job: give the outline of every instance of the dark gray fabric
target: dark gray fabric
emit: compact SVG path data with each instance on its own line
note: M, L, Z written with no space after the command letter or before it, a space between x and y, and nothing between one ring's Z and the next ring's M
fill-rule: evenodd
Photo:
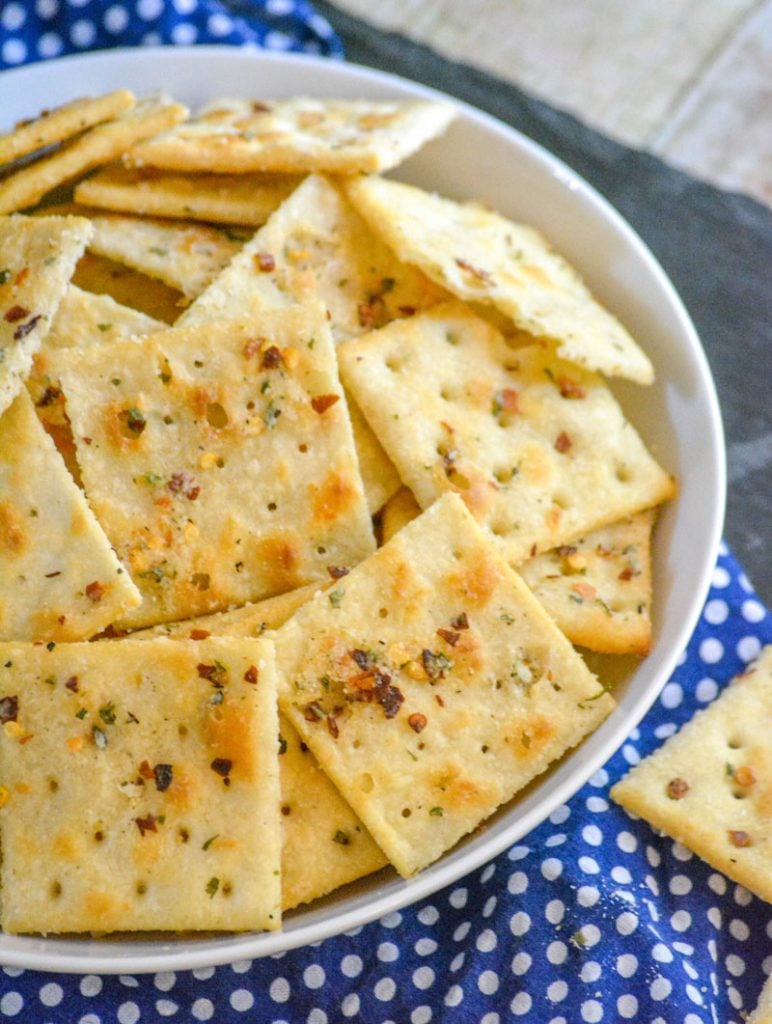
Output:
M772 603L772 576L770 512L772 508L772 281L772 212L748 197L724 192L673 169L651 155L622 146L593 131L573 117L527 95L516 88L468 66L447 61L429 49L396 34L382 32L322 1L316 4L342 38L348 60L385 70L445 91L501 119L549 149L589 181L627 218L655 253L676 286L700 333L717 385L727 437L730 483L725 534L765 602Z

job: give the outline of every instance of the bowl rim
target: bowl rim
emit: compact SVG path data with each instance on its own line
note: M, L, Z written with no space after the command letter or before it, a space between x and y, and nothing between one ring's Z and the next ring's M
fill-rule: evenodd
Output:
M138 933L137 939L100 942L87 937L59 939L0 934L0 963L12 967L71 973L123 974L195 969L278 953L355 929L425 898L470 873L521 839L578 790L609 759L644 716L671 675L695 627L708 591L722 535L726 495L725 443L718 399L708 362L694 326L670 279L645 243L619 212L588 182L556 156L515 128L455 97L399 76L362 65L301 54L272 52L224 45L156 46L99 50L31 64L0 73L0 97L5 86L24 88L25 82L56 73L61 66L75 71L83 65L110 68L117 61L183 63L226 58L254 66L289 65L360 83L364 91L369 86L425 98L449 101L463 114L522 152L547 173L588 200L595 214L605 219L647 269L673 313L701 388L707 414L707 439L713 492L704 496L709 513L704 559L692 579L691 595L675 638L651 679L620 716L621 704L586 743L566 754L566 760L577 760L577 767L552 788L546 799L493 835L448 860L449 853L432 867L369 898L345 896L343 908L329 914L317 912L310 924L301 922L311 911L301 909L288 919L290 928L276 932L235 934L208 940L171 939L152 942Z

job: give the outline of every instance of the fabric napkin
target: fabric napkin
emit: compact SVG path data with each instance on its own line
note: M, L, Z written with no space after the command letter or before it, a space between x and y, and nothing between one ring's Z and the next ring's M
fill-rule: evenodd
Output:
M346 935L263 960L187 972L115 977L59 975L5 968L0 974L0 1018L33 1024L155 1024L161 1020L325 1024L351 1020L374 1024L475 1024L523 1019L535 1024L633 1020L656 1024L737 1024L754 1004L772 964L771 908L609 801L608 787L715 695L772 637L772 620L735 557L723 546L698 628L658 701L616 755L562 808L505 854L433 897ZM769 373L741 374L745 359L768 358L770 299L764 283L772 249L772 218L755 203L700 185L653 159L611 143L575 121L478 72L451 64L402 38L381 33L318 2L339 35L302 0L220 4L212 0L139 0L114 3L85 0L38 0L29 4L0 3L0 67L87 48L150 42L245 42L338 54L342 35L349 57L425 81L489 110L543 142L610 196L662 258L697 322L717 377L730 439L741 436L740 404L761 416L766 408ZM753 558L768 521L757 489L728 513L731 544ZM742 274L724 274L726 266L742 266Z

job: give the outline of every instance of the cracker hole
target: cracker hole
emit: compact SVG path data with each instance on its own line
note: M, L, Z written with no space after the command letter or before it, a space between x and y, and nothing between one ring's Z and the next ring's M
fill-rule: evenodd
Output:
M50 895L52 899L57 899L61 896L62 892L62 886L60 881L54 880L50 886Z
M283 804L281 807L281 812L283 816L289 816L291 813L291 807L287 804Z
M190 834L187 828L183 827L179 827L177 832L180 843L188 843L190 838Z
M571 506L572 502L570 497L564 494L560 493L553 496L553 505L556 506L563 511L567 511Z
M233 887L231 882L225 882L222 887L221 891L223 896L226 897L230 897L233 891Z
M53 793L58 791L59 787L58 781L54 778L50 778L48 781L48 785L49 791Z
M227 412L220 403L208 403L206 409L206 419L210 426L215 429L222 429L227 426L229 419Z
M396 373L402 369L404 364L402 359L395 355L392 355L387 358L385 362L386 367L391 371Z
M456 388L446 385L444 385L440 390L440 397L444 400L450 402L458 401L459 396L459 392Z
M301 443L298 447L299 452L303 453L307 453L308 451L308 445L304 443Z
M278 505L274 502L269 502L267 505L267 510L271 512L276 511Z
M402 818L407 818L411 816L412 812L410 808L406 807L402 809L401 814Z
M509 483L517 473L516 468L509 466L502 466L495 469L493 475L495 479L498 483L505 484Z
M737 789L733 791L733 797L737 800L741 800L745 799L747 795L744 791Z
M733 750L740 749L743 745L739 739L733 737L728 740L728 747Z
M379 613L378 613L380 618L384 619L388 617L388 609L383 607L379 609Z
M185 738L188 734L188 730L187 726L183 724L179 724L177 729L179 738Z
M355 739L352 743L353 750L354 749L360 749L361 745L361 741L359 739Z
M93 835L93 838L96 843L102 843L105 838L104 832L101 830L96 830Z
M374 788L374 781L372 775L368 773L363 773L359 778L359 787L363 793L370 793Z
M209 573L194 573L191 578L192 585L199 591L205 591L209 589L211 581Z
M625 465L616 466L615 475L618 482L626 484L632 482L632 471Z
M135 886L135 891L137 896L144 896L147 892L147 884L144 882L137 882Z
M490 525L491 532L496 536L503 537L509 536L511 532L511 526L507 521L501 520L494 520Z

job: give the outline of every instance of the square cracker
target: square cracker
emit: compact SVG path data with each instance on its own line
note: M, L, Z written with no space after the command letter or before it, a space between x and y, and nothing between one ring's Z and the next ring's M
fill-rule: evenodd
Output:
M173 324L179 317L181 308L188 302L180 291L121 264L87 251L77 265L71 282L87 292L109 296L122 305L127 306L166 324Z
M128 90L117 90L99 97L82 97L52 110L45 111L37 117L21 122L10 132L0 136L0 164L4 164L44 148L66 140L99 123L113 118L132 107L135 101L133 93Z
M709 707L701 711L664 745L632 769L611 791L612 797L627 809L687 846L704 860L763 899L772 902L772 873L770 853L772 846L772 745L769 734L772 717L772 645L765 647L756 661L729 685Z
M85 499L38 420L26 391L22 391L0 418L0 640L76 640L88 638L140 603L140 594L123 569Z
M273 645L267 640L218 638L197 643L160 639L47 646L0 644L0 700L5 722L0 738L0 766L6 799L0 813L3 832L3 926L8 933L208 929L233 931L280 926L280 838L275 669Z
M406 877L432 862L597 725L615 704L455 496L446 495L330 590L315 597L276 633L281 707L398 871Z
M432 138L442 133L456 114L451 105L430 101L384 101L323 99L303 97L264 103L227 97L210 103L186 123L132 149L126 160L132 166L150 165L175 170L238 173L258 171L302 172L311 171L346 174L393 168Z
M506 558L515 563L667 499L673 492L673 481L654 461L601 377L557 358L545 341L513 351L498 332L459 303L447 303L338 347L341 375L406 484L424 509L446 490L457 490L475 515L495 535Z
M217 174L177 174L150 168L133 169L115 164L94 173L75 188L76 202L122 212L157 217L191 219L225 224L261 226L302 180L300 176L261 173L237 175Z
M386 866L387 860L364 826L321 769L313 755L289 721L279 714L279 766L281 790L282 830L282 907L287 910L320 897L339 887ZM310 586L251 605L183 622L162 624L133 634L132 638L154 635L201 639L210 635L255 636L280 627L319 590L318 586Z
M324 309L319 306L267 313L248 324L231 323L161 332L138 343L127 341L82 352L58 351L51 364L61 378L86 493L115 548L143 594L143 606L118 624L130 628L183 618L266 597L327 576L327 565L351 566L371 552L374 543Z
M347 185L347 195L368 222L405 262L414 263L460 299L491 303L532 335L556 340L560 356L589 369L647 384L654 380L654 371L649 359L618 320L595 300L575 270L554 251L544 236L531 227L515 223L476 203L461 204L405 184L375 177L360 178Z
M0 217L0 413L9 406L30 370L34 354L39 348L65 292L76 265L93 230L84 218L60 217L27 218L22 216Z
M568 545L561 546L520 564L517 569L526 583L559 627L573 643L602 653L646 655L650 650L652 630L651 615L652 584L651 577L651 538L655 511L648 510L594 531Z
M156 97L150 97L143 100L111 121L97 125L55 151L0 179L0 214L27 208L34 205L56 186L73 179L93 168L113 161L139 140L155 134L176 124L188 114L184 106Z
M183 224L178 222L116 214L89 214L95 232L89 244L90 251L136 270L181 291L188 299L194 299L214 280L242 247L242 243L226 232L211 226L193 223Z

